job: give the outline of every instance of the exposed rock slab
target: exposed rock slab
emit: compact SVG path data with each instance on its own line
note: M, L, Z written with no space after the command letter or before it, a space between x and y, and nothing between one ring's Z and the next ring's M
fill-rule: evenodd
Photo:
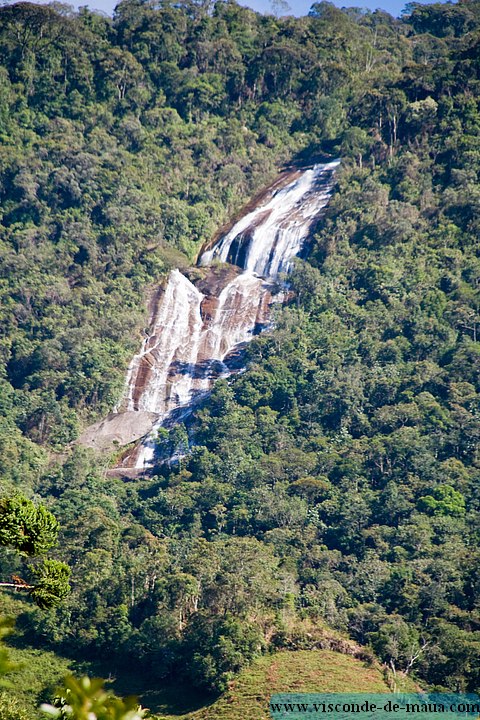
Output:
M93 448L99 451L112 450L116 445L124 446L136 441L148 434L158 417L157 413L145 411L126 411L119 413L111 413L104 419L86 428L78 440L79 443L85 446Z

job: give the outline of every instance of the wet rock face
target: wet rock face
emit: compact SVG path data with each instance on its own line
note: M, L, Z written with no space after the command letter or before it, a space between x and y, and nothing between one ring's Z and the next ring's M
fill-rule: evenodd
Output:
M200 310L201 316L205 326L211 325L214 322L219 303L217 298L210 296L205 296L201 303Z
M113 414L103 422L100 434L104 438L114 427L118 438L121 414L125 415L131 434L138 438L138 434L133 432L132 414L143 418L141 425L144 430L146 417L155 418L151 425L157 427L204 397L217 377L226 376L240 369L240 350L253 336L268 327L271 303L282 301L286 293L272 294L280 275L289 271L294 257L303 251L312 229L329 200L337 161L301 171L296 170L259 196L256 204L251 204L227 232L199 256L199 268L183 274L178 270L172 271L163 290L155 294L151 306L151 325L140 350L133 358L127 374L125 397ZM153 455L153 442L147 439L125 463L141 468L151 462ZM127 428L121 439L128 436Z
M229 372L223 366L223 360L234 347L250 339L256 326L268 322L268 311L271 300L270 284L252 274L237 274L222 287L217 288L218 295L205 295L179 271L175 270L171 274L164 296L152 324L151 333L144 341L141 351L132 361L129 372L126 410L154 412L164 416L179 405L183 405L210 388L212 378Z

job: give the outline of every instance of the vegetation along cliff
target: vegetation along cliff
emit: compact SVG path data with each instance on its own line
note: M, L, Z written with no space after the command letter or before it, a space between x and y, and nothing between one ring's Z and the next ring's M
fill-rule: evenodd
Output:
M115 678L118 694L137 693L152 711L177 715L202 706L198 718L235 718L237 695L255 680L259 697L287 687L287 665L331 679L318 686L343 690L336 667L360 689L412 682L441 689L480 690L479 456L480 298L480 0L407 6L402 18L319 2L306 17L261 15L230 0L121 0L112 17L62 4L9 3L0 7L0 406L0 585L0 614L17 617L9 654L24 667L10 670L11 687L0 691L0 720L34 720L65 671ZM152 354L164 364L163 385L182 382L195 365L192 386L204 390L203 378L218 379L189 415L157 429L166 396L141 405L154 371L146 353L156 346L163 299L173 280L192 301L198 348L206 338L207 322L230 303L228 292L259 293L246 332L228 326L229 343L251 340L225 372L224 343L193 355ZM107 418L144 408L146 423L121 441L135 441L154 426L147 463L124 469L135 447L112 441L97 449L97 430ZM279 257L279 234L250 268L247 255L273 217L300 233L288 236L288 268ZM309 185L327 166L334 172L322 187ZM127 717L128 704L99 717ZM72 699L94 689L71 685ZM227 233L246 217L252 219L236 235ZM127 372L137 378L125 396ZM212 698L226 691L225 698L209 710ZM194 265L202 251L211 266Z

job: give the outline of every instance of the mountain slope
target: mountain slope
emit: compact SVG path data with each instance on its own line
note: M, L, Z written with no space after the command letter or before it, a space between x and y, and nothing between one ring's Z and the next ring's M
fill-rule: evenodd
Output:
M271 694L282 692L337 692L386 693L391 692L391 687L386 683L383 672L378 666L368 667L361 661L350 656L327 650L303 651L280 652L260 658L234 680L226 693L210 706L186 715L172 714L159 716L169 720L180 717L195 720L267 720L270 716L267 708ZM413 689L414 685L406 682L402 689Z
M385 665L414 673L427 685L474 690L480 686L480 586L478 579L480 432L479 341L480 1L411 6L404 19L317 3L306 19L265 17L232 3L122 1L112 20L89 11L18 3L0 8L1 395L2 493L19 489L53 509L63 528L57 554L74 568L72 594L63 605L42 615L29 606L19 622L26 643L86 662L98 661L115 677L135 666L154 688L178 678L203 692L222 692L234 676L267 651L293 647L299 626L330 627L371 648ZM343 158L330 208L313 238L310 257L292 274L292 302L278 313L275 329L249 345L247 370L230 383L220 382L189 428L180 425L159 438L158 453L167 459L149 476L127 480L108 472L108 461L73 444L81 428L111 409L119 397L129 359L140 345L148 295L170 267L185 264L242 203L275 177L280 163L309 161L323 152ZM22 573L21 559L1 554L1 577Z

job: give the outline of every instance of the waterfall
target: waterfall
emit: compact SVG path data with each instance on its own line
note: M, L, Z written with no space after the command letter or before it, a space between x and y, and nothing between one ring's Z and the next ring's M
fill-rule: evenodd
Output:
M137 468L144 468L152 463L154 452L154 431L183 409L187 410L210 391L215 378L231 375L232 355L257 333L268 326L270 305L283 299L283 292L273 293L290 269L294 258L303 252L313 225L329 201L338 160L291 173L286 184L265 194L255 207L243 215L213 246L202 253L198 262L203 277L193 282L178 270L171 272L157 307L152 316L148 337L144 339L140 351L133 357L127 373L125 397L110 417L90 429L90 437L105 436L119 425L119 416L123 415L132 439L140 435L132 430L137 416L139 427L154 418L152 431L131 456L129 461ZM124 433L123 444L129 441ZM215 261L227 264L220 266Z

